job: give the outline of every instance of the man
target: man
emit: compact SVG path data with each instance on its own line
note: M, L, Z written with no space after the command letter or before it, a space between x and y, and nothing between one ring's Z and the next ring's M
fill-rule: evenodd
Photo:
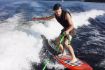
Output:
M71 53L70 57L71 55L72 59L70 63L72 64L78 61L77 60L77 59L74 53L74 51L71 45L70 44L70 43L72 36L74 28L73 21L72 23L72 18L69 12L68 12L64 10L63 10L61 5L57 3L58 4L55 4L53 8L54 14L54 16L52 16L44 18L45 21L46 18L46 20L51 19L55 17L58 22L65 28L62 30L60 35L65 32L66 36L63 38L65 38L64 41L65 46L69 51ZM60 48L62 52L64 52L64 48L62 44L60 42ZM44 19L42 18L38 18L40 19ZM36 19L36 18L35 17L35 19ZM37 19L37 20L38 20L38 19Z
M75 57L74 51L71 45L70 44L72 34L74 27L70 13L62 9L61 5L59 4L55 4L53 8L53 12L54 10L56 20L61 24L64 28L61 33L61 35L64 31L66 34L66 35L64 43L66 48L68 48L69 52L70 50L71 56L72 58L71 63L75 63L77 60L76 55ZM60 43L60 47L62 51L64 50L63 47L62 43L61 45Z

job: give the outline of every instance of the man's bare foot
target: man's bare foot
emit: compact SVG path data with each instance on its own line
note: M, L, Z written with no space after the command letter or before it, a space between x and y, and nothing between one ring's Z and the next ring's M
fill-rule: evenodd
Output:
M74 63L79 60L76 58L72 59L70 62L70 63Z
M72 66L79 66L83 63L78 59L77 58L71 61L70 62L69 64Z

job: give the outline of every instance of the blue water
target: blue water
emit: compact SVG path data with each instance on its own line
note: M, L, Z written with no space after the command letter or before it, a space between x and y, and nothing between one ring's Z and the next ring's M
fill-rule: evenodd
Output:
M85 25L81 26L76 29L76 34L73 39L72 44L75 50L75 52L78 58L79 58L85 61L89 64L95 69L93 70L105 70L105 54L104 56L105 52L105 15L101 15L94 18L89 18L88 20L90 24L89 25ZM33 20L32 19L32 17L37 17L48 16L53 14L52 9L53 5L58 2L60 1L53 2L53 1L48 2L46 1L42 1L38 2L33 0L29 1L30 0L21 0L19 1L11 0L9 1L0 1L0 21L4 21L9 18L10 18L16 14L21 13L25 16L24 17L25 22ZM63 2L59 2L63 4L63 8L67 9L72 13L80 13L88 11L94 9L98 10L102 10L105 11L104 8L105 5L101 6L101 4L98 4L92 5L92 3L86 3L86 6L85 3L81 2L70 2L69 1L62 3ZM43 66L43 64L41 63L38 64L34 62L32 64L32 70L40 70ZM52 68L52 69L47 68L47 70L57 70L56 68ZM94 5L99 5L100 7L96 8L98 7ZM79 19L78 21L80 21Z

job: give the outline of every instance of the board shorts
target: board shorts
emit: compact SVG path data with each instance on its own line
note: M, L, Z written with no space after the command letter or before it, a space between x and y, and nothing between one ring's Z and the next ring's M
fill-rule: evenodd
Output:
M69 42L68 44L70 45L72 40L72 36L74 36L75 32L74 28L71 32L70 31L68 36L67 34L64 38L64 41L60 44L64 44L64 42L67 38ZM66 29L62 29L60 35L64 34L63 33L64 31L65 33Z

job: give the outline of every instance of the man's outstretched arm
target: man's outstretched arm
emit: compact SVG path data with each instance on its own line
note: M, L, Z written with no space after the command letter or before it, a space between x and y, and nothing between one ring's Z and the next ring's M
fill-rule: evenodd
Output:
M49 20L54 18L54 16L47 16L45 17L40 17L38 18L34 17L31 19L35 21L36 20Z

